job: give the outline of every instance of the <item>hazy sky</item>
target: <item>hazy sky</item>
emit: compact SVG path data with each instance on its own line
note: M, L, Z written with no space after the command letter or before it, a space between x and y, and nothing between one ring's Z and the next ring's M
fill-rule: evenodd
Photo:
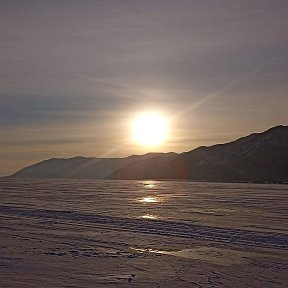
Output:
M147 153L148 149L136 145L130 139L130 120L143 111L157 111L170 119L169 140L154 151L187 151L201 145L210 145L230 141L253 132L260 132L279 124L288 124L288 0L248 1L140 0L76 0L30 0L0 0L0 48L0 175L7 175L24 166L52 157L91 156L108 157Z

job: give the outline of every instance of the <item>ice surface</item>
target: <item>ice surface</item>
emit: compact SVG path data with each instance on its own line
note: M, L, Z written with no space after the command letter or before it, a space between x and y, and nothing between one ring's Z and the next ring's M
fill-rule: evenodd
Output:
M164 181L47 180L17 179L2 178L0 182L0 287L127 287L131 285L137 287L203 287L287 287L288 243L287 219L288 215L288 185L278 185L203 183Z

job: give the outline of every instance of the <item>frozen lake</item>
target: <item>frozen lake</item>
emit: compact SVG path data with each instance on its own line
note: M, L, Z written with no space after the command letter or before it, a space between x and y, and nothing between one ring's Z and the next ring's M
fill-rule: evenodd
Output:
M288 216L288 185L202 183L165 181L121 181L91 180L41 180L2 178L0 182L0 230L1 236L0 287L71 287L127 287L128 283L137 287L173 287L178 284L184 287L249 287L272 287L286 287L287 282ZM267 274L252 279L249 270ZM232 277L233 273L238 273L241 281L236 283L237 279ZM197 273L191 274L193 263L197 266ZM176 272L178 268L184 273L181 277ZM175 269L169 272L167 267L172 265ZM157 276L152 277L153 272L158 271ZM160 258L163 263L158 268Z

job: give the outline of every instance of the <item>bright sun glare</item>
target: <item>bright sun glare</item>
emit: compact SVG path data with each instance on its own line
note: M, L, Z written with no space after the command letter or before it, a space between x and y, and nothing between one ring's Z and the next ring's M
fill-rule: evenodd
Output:
M141 115L133 121L133 134L134 140L142 145L147 146L154 146L159 145L166 139L168 131L167 120L163 117L158 114L150 112L152 113L146 113Z

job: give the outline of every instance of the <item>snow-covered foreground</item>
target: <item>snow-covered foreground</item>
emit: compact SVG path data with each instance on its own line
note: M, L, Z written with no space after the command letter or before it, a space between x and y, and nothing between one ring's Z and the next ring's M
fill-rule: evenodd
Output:
M287 229L288 211L288 185L269 185L147 181L113 181L4 179L0 181L0 287L143 287L288 287L288 233Z

